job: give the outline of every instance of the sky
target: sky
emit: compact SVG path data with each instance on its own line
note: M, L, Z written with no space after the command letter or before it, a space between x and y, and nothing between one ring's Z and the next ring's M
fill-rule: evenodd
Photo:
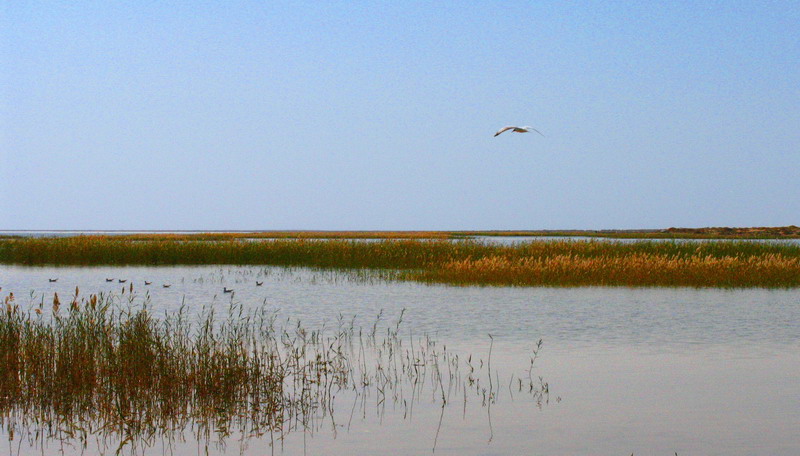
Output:
M619 229L683 227L800 225L800 1L548 2L271 2L132 2L104 1L3 2L0 8L0 229L239 230L301 229L312 230ZM504 125L532 125L544 134L493 133Z

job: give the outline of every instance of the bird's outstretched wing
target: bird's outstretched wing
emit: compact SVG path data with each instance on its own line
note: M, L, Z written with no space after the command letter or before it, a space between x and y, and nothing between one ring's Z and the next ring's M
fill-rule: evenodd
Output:
M494 134L495 137L506 131L511 130L512 130L517 127L514 126L506 126L502 128Z
M544 137L545 135L538 130L532 127L528 127L529 129L538 133L542 136Z

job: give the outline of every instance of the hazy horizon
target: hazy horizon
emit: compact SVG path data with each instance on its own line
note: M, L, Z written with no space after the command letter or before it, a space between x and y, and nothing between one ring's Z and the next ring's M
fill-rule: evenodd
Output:
M449 230L660 229L672 227L743 227L800 225L800 171L800 2L701 1L660 4L589 2L513 2L500 4L286 3L239 2L220 4L211 2L171 5L88 2L42 4L11 2L0 9L0 230ZM546 135L512 133L492 136L503 125L531 125Z

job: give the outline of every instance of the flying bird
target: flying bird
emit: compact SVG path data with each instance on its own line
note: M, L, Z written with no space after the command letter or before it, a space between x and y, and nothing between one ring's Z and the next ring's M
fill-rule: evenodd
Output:
M510 130L514 132L521 133L526 133L532 131L536 132L543 136L543 134L534 128L530 126L525 126L521 127L515 126L506 126L498 130L494 135L495 137L506 131Z

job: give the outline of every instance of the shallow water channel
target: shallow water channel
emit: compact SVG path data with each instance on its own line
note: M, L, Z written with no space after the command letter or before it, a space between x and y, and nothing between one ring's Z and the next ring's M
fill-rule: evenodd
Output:
M79 286L81 294L119 292L133 284L137 296L149 295L150 307L156 314L175 311L184 304L190 313L209 307L225 310L232 301L246 307L265 306L280 316L312 328L330 324L342 317L368 329L380 314L379 326L393 326L404 308L402 330L409 338L428 335L464 360L491 361L495 382L504 385L488 407L478 396L450 402L446 407L422 394L410 414L407 406L389 402L380 407L343 394L337 401L335 417L307 432L288 433L279 443L267 438L197 441L188 433L184 440L149 442L124 448L122 454L335 454L467 454L620 455L637 454L800 455L800 295L800 290L728 290L673 288L551 288L455 287L387 282L360 274L271 267L208 266L196 267L34 267L0 266L0 297L12 292L23 307L51 301L53 293L69 298ZM10 454L94 454L98 447L65 446L56 441L30 446L18 437L8 445ZM540 402L512 387L519 378L528 375L531 353L539 338L544 342L531 373L549 384L549 395Z

